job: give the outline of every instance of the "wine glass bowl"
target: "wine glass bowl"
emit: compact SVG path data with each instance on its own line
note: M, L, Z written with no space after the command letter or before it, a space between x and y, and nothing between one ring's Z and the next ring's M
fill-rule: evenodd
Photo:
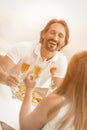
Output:
M55 67L51 67L50 70L51 77L51 81L50 88L53 89L55 88L55 84L53 78L54 74L55 75L57 68Z
M50 70L51 75L53 76L54 75L56 71L56 67L51 67Z
M21 73L24 74L26 73L30 66L31 65L25 62L23 62L21 66Z
M17 98L21 100L23 100L25 95L26 89L26 88L23 82L23 78L23 76L21 80L22 82L20 82L16 91L15 92L16 99ZM34 76L32 77L36 79L37 77L38 79L38 77L41 73L42 72L42 68L39 66L34 66L33 70L30 71L30 75ZM29 64L25 62L23 62L21 66L21 74L24 76L26 72L27 72L30 67L30 64ZM38 93L33 92L32 95L32 101L35 105L36 104L40 101L41 101L42 97L37 94Z
M25 93L25 87L23 81L24 78L26 73L30 67L30 65L27 61L23 61L20 66L20 73L19 78L19 82L18 86L14 89L12 89L13 97L23 100Z
M35 76L41 75L39 74L42 72L42 68L39 66L34 66L33 72Z

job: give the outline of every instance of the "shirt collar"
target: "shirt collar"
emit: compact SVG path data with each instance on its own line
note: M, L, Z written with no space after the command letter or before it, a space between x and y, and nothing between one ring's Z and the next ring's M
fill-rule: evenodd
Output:
M41 44L39 44L41 43L37 44L34 51L37 56L41 57L40 52ZM58 58L59 52L57 51L55 55L54 54L53 58L52 58L48 61L56 62Z

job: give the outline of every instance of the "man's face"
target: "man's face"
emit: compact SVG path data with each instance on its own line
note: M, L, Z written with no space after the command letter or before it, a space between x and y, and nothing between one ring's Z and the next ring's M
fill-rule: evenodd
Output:
M43 46L47 51L54 52L60 50L63 45L64 47L65 41L65 37L66 33L65 35L65 30L63 25L59 23L55 23L53 24L52 24L47 32L43 35L43 39L44 39L42 44L42 48Z

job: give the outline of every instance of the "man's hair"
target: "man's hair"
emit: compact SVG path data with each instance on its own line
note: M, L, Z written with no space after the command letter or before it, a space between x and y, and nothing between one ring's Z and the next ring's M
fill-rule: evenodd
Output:
M68 44L69 40L69 29L67 24L64 20L52 19L52 21L51 19L40 33L40 43L44 42L43 41L43 36L49 29L52 24L57 23L58 23L64 26L65 30L65 34L66 32L65 37L65 42L64 46Z

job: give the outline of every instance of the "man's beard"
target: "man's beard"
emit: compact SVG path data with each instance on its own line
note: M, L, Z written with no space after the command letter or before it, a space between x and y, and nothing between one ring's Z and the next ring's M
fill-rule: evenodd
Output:
M50 52L54 52L58 50L58 45L55 41L51 40L48 40L46 44L45 42L45 48Z

